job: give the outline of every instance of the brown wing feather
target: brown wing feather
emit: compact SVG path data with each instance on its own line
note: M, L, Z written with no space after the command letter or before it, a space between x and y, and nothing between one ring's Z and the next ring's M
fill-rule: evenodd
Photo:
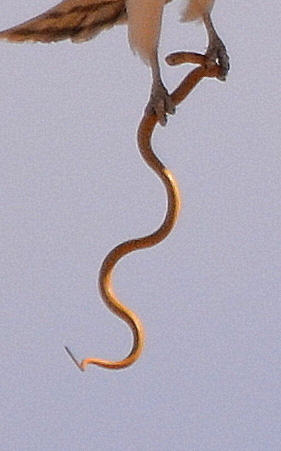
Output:
M127 17L126 13L125 0L65 0L54 7L40 15L19 25L0 32L0 39L6 39L11 42L38 41L47 43L70 38L74 42L82 42L90 39L104 29L109 28L118 23L125 22Z

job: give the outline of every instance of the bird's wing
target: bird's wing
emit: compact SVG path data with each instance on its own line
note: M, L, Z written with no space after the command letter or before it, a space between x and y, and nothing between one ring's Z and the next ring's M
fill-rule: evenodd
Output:
M75 42L82 42L90 39L104 29L109 28L118 23L125 22L127 17L125 4L125 0L63 0L62 2L40 15L21 24L0 32L0 39L5 39L12 42L34 41L38 41L46 43L63 40L68 38Z

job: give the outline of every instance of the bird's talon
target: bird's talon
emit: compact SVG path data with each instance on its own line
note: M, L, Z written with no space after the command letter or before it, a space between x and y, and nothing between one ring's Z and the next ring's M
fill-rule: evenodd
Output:
M211 39L205 55L208 59L210 65L217 63L220 67L220 74L218 78L222 81L225 81L227 75L230 67L228 54L225 46L223 42L216 33Z
M167 114L175 114L176 109L174 104L170 96L164 86L157 86L157 88L153 88L149 101L145 109L145 113L149 115L156 115L160 125L165 126L167 122Z

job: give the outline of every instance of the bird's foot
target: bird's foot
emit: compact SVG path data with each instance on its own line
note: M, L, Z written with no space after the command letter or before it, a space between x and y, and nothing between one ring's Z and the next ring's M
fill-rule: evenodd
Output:
M221 81L225 81L230 67L229 60L229 59L226 48L222 40L216 34L216 36L212 38L210 42L206 52L205 55L208 59L211 65L215 63L218 63L221 69L219 78Z
M156 115L159 122L163 126L165 126L167 122L167 114L175 114L175 106L168 92L162 82L159 81L155 84L153 84L149 101L145 109L145 114L150 115Z

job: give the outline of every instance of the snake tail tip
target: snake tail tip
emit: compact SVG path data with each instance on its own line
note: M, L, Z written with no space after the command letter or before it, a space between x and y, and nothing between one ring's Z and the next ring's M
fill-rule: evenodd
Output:
M67 353L72 360L78 368L82 371L84 371L84 368L82 366L74 356L73 354L67 346L64 346L65 349Z

